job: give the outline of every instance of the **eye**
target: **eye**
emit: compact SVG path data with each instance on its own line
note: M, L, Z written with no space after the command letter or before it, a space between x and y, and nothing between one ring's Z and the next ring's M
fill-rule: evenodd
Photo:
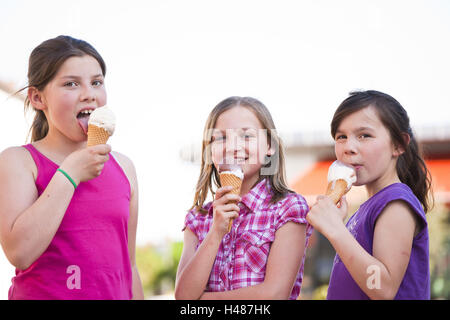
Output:
M255 137L256 136L252 133L244 133L243 136L245 139L250 139Z
M256 136L256 134L255 130L248 130L244 131L241 135L241 137L246 138L244 139L249 139L257 137Z
M63 84L65 85L63 86L68 87L76 87L78 84L74 81L69 81Z
M364 139L369 138L372 136L368 134L360 134L359 137L359 139Z
M212 142L219 142L225 140L225 136L213 136L212 138Z
M103 83L103 81L101 80L94 80L92 83L93 86L101 86Z
M337 135L335 139L337 141L338 140L342 140L347 138L346 135Z

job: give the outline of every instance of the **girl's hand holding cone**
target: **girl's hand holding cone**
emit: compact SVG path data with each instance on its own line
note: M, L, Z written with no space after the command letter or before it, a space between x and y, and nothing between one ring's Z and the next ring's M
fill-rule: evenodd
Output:
M90 180L100 175L105 163L109 160L109 152L111 152L111 146L104 144L98 145L88 148L79 150L72 153L61 163L60 168L67 172L75 182L77 185L81 182Z
M237 164L234 159L227 159L221 164L220 164L218 169L219 173L220 182L222 187L229 186L233 187L228 192L235 195L240 195L241 187L243 181L244 175L241 165ZM233 219L230 219L228 227L226 232L230 232L233 224ZM234 202L236 205L239 202Z
M218 233L222 237L229 232L228 228L230 220L238 217L240 208L236 205L242 198L238 195L229 192L234 188L231 186L226 186L218 189L215 195L215 199L212 204L213 208L213 223L211 229Z
M307 216L307 221L317 230L328 238L338 231L340 228L345 227L343 222L347 215L347 210L348 206L344 195L350 190L352 184L356 182L356 174L354 168L340 161L336 160L331 165L328 172L328 184L325 196L320 194L317 198L317 201L311 208Z
M335 233L337 234L341 228L345 228L344 221L347 215L348 205L344 195L340 200L340 205L338 208L330 197L322 195L317 196L317 202L313 205L308 213L306 218L309 223L318 231L327 237L332 237Z

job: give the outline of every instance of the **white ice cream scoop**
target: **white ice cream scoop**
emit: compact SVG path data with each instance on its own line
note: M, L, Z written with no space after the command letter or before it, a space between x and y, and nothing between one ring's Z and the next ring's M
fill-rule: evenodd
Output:
M89 118L88 125L93 125L97 127L102 128L107 131L110 136L113 135L115 128L116 119L113 112L107 106L103 106L103 107L96 108L91 114Z
M356 182L356 174L354 168L338 160L335 160L329 168L328 173L328 181L329 183L340 179L345 180L347 184L347 188L350 189L352 185L352 184Z
M343 195L347 193L356 181L356 174L354 168L341 162L337 160L329 167L328 176L328 184L326 192L326 195L330 197L335 204L339 202Z

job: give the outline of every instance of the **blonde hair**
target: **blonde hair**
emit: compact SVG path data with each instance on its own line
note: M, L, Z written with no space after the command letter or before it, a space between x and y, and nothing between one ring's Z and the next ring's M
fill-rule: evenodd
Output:
M213 182L216 187L221 187L218 173L213 164L210 145L212 141L212 132L220 115L231 108L241 106L249 109L254 113L267 133L267 138L270 143L270 147L274 150L274 154L270 158L270 162L262 167L260 172L264 173L264 167L271 167L275 166L275 170L274 174L261 174L257 182L258 183L267 177L272 190L272 194L271 203L275 203L285 197L287 193L294 193L287 187L285 172L285 160L283 143L278 135L272 118L266 106L255 98L233 96L222 101L211 111L206 122L203 134L202 151L202 157L200 175L197 184L193 205L189 210L195 209L201 213L206 213L203 206L209 191L214 197Z

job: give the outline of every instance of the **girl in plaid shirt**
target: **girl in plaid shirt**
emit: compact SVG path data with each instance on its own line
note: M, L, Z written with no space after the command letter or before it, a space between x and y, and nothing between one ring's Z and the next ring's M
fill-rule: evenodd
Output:
M176 299L296 299L300 292L304 267L305 251L312 229L305 218L309 208L304 198L288 189L285 180L284 155L282 146L269 111L259 100L247 97L231 97L219 103L210 114L205 127L203 139L201 172L197 185L194 203L186 217L184 231L184 246L182 256L178 267L175 294ZM217 167L231 157L237 163L241 164L244 174L240 195L231 194L232 187L221 187ZM215 200L204 204L210 190ZM230 219L233 219L231 231L227 232ZM218 189L214 192L212 186L213 182Z

